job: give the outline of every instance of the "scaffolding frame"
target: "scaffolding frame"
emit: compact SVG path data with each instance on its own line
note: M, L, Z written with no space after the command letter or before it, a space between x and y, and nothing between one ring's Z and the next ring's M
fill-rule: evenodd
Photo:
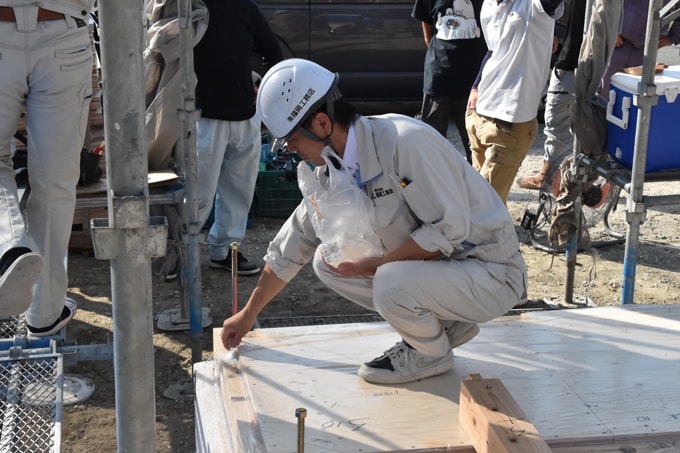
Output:
M662 27L680 17L680 0L671 0L664 6L664 0L650 0L649 7L641 80L634 95L634 102L638 109L632 171L613 170L612 163L598 162L581 153L574 146L573 175L582 175L586 172L595 172L627 192L626 217L627 226L622 283L621 304L634 304L635 281L639 244L640 227L645 220L647 206L680 205L680 194L672 194L656 196L644 196L644 181L670 181L680 179L680 171L671 171L651 174L647 175L645 171L647 156L652 108L658 103L657 89L654 83L657 55L657 45ZM567 267L564 299L568 303L572 303L578 241L577 235L569 241L566 252ZM575 202L575 212L580 212L581 200L578 196ZM580 216L577 215L576 232L580 229Z

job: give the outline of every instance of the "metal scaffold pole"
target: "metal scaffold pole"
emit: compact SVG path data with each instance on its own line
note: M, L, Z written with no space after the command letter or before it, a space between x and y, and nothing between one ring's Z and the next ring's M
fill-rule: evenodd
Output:
M151 258L164 255L167 226L164 218L149 219L148 180L148 160L145 139L145 106L143 53L143 3L138 0L100 0L98 4L100 25L103 91L106 149L108 219L94 219L92 223L93 242L97 259L109 259L111 272L114 351L117 446L118 452L155 452L155 400Z
M187 252L183 271L186 277L184 297L188 299L190 328L192 340L192 363L200 362L202 357L203 313L201 298L200 248L199 239L200 231L197 188L196 135L196 124L195 95L196 77L194 72L193 55L193 36L191 0L177 0L180 27L179 38L181 51L182 91L182 106L179 112L179 116L182 127L182 133L177 145L184 160L185 198L186 225L184 236Z
M646 210L643 199L643 192L649 135L650 118L652 107L657 104L658 98L654 82L657 53L657 44L660 30L659 11L662 5L662 0L654 0L649 3L649 8L641 82L635 96L635 104L638 108L631 182L631 190L627 202L626 218L627 222L626 244L623 268L623 278L621 304L633 303L638 250L639 246L639 230L646 217Z
M581 203L581 197L580 194L574 201L575 222L574 225L576 233L569 241L565 252L566 269L564 302L568 304L574 304L573 293L574 284L580 233L582 220L580 213L582 208ZM573 160L571 164L571 177L575 179L572 181L582 185L586 177L582 168L579 167L578 160L578 139L574 136L573 155Z

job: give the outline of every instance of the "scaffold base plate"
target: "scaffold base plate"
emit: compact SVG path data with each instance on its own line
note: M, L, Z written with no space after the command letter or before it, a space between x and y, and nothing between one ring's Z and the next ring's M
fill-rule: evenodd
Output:
M167 331L175 331L190 330L191 328L189 319L182 319L179 307L161 312L158 316L157 326L160 330ZM213 320L212 319L209 308L203 307L202 310L202 327L204 328L212 325Z
M95 384L90 379L73 375L65 375L63 378L63 405L71 405L81 403L88 400L92 395L95 389Z

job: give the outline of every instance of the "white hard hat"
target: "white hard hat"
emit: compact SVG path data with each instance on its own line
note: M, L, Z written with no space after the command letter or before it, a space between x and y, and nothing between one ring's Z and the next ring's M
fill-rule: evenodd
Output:
M271 151L276 151L285 141L288 137L300 127L310 114L316 111L324 101L331 103L341 95L336 87L338 76L319 65L308 60L296 58L291 58L280 62L275 65L264 75L258 91L257 100L257 113L259 117L275 139L271 147Z

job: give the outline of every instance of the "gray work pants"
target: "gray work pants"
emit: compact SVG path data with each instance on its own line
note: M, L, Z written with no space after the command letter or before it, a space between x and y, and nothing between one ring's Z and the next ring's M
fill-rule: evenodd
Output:
M43 272L36 284L33 301L26 315L27 324L37 327L48 326L56 320L62 312L68 285L66 259L76 199L76 185L79 177L80 159L92 93L92 75L93 59L87 26L78 26L73 18L55 20L37 21L37 6L14 7L18 23L0 20L0 165L0 256L13 247L27 247L41 254L45 260ZM11 141L24 107L26 112L28 167L31 190L27 203L25 221L18 204L18 194L12 160Z
M523 258L519 251L508 263L501 264L485 262L473 259L456 260L400 261L381 265L373 278L357 277L343 277L329 270L317 249L313 261L314 271L325 285L344 297L370 310L378 312L400 336L422 354L433 357L443 357L450 349L449 341L444 333L443 321L462 321L480 323L488 321L504 314L518 303L526 287L527 278Z
M546 137L544 145L544 160L550 163L551 167L558 166L561 162L573 149L573 137L570 130L575 100L574 90L575 82L575 72L554 68L551 74L546 100L544 133Z

